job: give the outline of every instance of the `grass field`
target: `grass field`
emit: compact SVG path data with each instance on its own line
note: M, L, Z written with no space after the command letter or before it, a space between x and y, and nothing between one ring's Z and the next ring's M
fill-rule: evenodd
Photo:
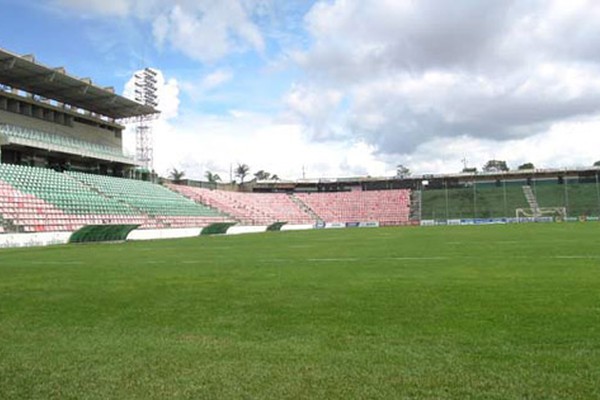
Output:
M80 245L0 251L0 399L111 399L376 399L380 398L531 399L600 399L600 224L510 225L512 226L360 229L273 233L103 245Z

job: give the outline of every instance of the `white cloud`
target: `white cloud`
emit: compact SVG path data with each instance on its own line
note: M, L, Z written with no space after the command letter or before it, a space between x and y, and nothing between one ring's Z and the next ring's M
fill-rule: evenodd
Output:
M555 2L547 9L534 2L521 3L502 1L482 3L338 0L331 2L317 2L304 19L314 42L304 53L295 53L295 60L306 73L306 79L293 84L282 99L287 111L283 120L239 111L226 116L188 115L176 122L177 132L169 132L170 139L188 144L183 155L163 142L162 148L175 159L182 159L198 172L209 167L227 174L229 163L242 162L292 178L298 177L302 167L318 176L336 176L393 174L393 165L405 163L415 172L459 171L462 167L461 159L468 158L472 165L480 167L490 158L506 159L512 166L530 161L543 166L572 164L575 158L593 158L564 145L564 135L582 140L590 136L591 121L579 126L577 120L594 117L600 110L600 68L591 59L586 42L598 39L586 36L596 28L584 11L590 2L571 4L567 10L562 2ZM171 13L166 28L156 28L158 38L171 43L177 35L187 36L201 28L197 19ZM217 88L231 78L230 71L217 69L192 84L182 83L187 92L192 86L197 93ZM208 59L226 51L227 37L215 41L226 47L200 50ZM569 52L566 32L579 32L575 20L587 29L575 36ZM180 23L174 32L170 24L178 18ZM595 15L597 7L590 7L590 15Z
M335 131L336 125L335 116L340 107L342 99L342 94L339 90L327 89L322 89L318 87L308 87L301 85L293 85L284 98L284 102L288 109L288 117L295 121L303 123L307 129L311 139L316 140L330 140L335 139L340 133Z
M337 176L353 176L370 174L386 174L386 164L377 160L372 147L364 143L322 143L309 141L304 134L301 125L274 121L270 117L258 114L234 112L227 116L219 116L197 115L191 118L183 120L179 124L170 126L168 132L158 134L156 138L155 159L155 169L163 175L172 167L183 168L188 176L201 180L207 170L218 173L224 179L228 179L230 166L245 163L251 167L251 173L261 169L277 174L280 178L293 179L301 178L303 169L308 177Z
M102 15L113 16L124 16L128 15L131 9L131 2L118 0L88 0L84 1L78 0L57 0L56 3L60 6L64 6L76 9L81 12L88 13L98 13Z
M595 162L600 101L600 2L593 0L491 0L487 1L337 0L317 1L303 18L286 13L292 27L302 21L309 36L299 40L281 39L281 43L294 43L276 55L278 72L290 67L294 81L280 98L281 114L276 104L270 116L236 109L219 116L190 111L189 104L179 113L179 90L210 105L228 106L228 98L218 91L242 75L236 66L218 63L229 55L247 52L266 53L267 43L278 32L288 35L281 21L265 29L264 23L275 8L271 0L227 0L220 2L205 0L107 0L103 2L89 1L85 11L117 16L138 18L151 24L156 47L175 50L198 62L212 64L201 76L164 82L164 114L156 129L156 168L162 173L171 166L186 167L190 176L201 177L207 168L228 177L229 163L242 162L289 178L299 178L303 165L310 176L336 176L393 174L393 166L403 162L415 172L459 171L464 157L477 168L490 158L506 159L512 167L530 161L539 166L563 166ZM263 104L267 101L256 91L247 95ZM82 3L72 0L55 0L74 8Z
M162 79L162 83L159 78L157 94L159 100L157 108L161 111L161 118L168 121L177 117L179 113L179 106L180 102L179 97L179 86L177 80L173 78L166 80L159 75Z
M84 2L76 0L54 0L58 6L67 7L88 14L99 14L105 16L130 17L150 22L156 46L162 48L167 45L193 59L207 63L214 62L234 52L242 52L249 49L260 52L264 51L265 43L262 33L252 19L253 12L264 6L262 2L243 0L224 0L218 1L204 0L92 0Z
M520 165L527 162L531 162L538 168L563 168L591 166L594 162L600 159L597 149L600 148L600 135L595 134L600 130L600 118L597 117L574 122L562 122L554 124L547 131L525 138L499 141L495 140L475 138L465 136L450 138L437 138L422 144L411 154L396 158L391 156L385 156L389 160L396 160L410 166L413 171L420 173L459 172L463 167L462 160L466 159L470 167L476 167L480 170L487 160L494 159L505 160L511 169L515 169Z
M306 72L306 80L295 84L288 95L288 107L297 114L305 109L303 123L309 128L326 124L329 130L351 133L353 138L372 145L378 156L392 164L412 160L415 164L413 169L434 172L447 168L449 157L458 166L462 157L489 159L501 149L529 146L537 146L530 152L541 162L546 162L540 151L546 151L552 160L563 163L583 156L581 152L567 152L566 147L553 145L560 127L600 115L600 59L597 50L600 45L600 3L591 0L542 2L501 0L484 2L458 1L454 2L394 0L385 1L336 0L317 2L304 19L313 43L303 52L294 52L294 59ZM297 97L298 87L311 87L311 96ZM328 107L331 92L336 93L336 101L345 107ZM506 159L518 152L507 152Z
M181 90L191 99L196 102L207 99L210 95L219 94L219 89L234 79L234 74L232 70L228 68L220 68L200 76L196 79L192 79L182 80L180 83Z
M159 174L166 176L171 168L183 169L189 178L202 179L206 171L217 173L225 180L229 179L230 166L245 162L255 172L261 169L277 174L280 178L295 179L300 178L304 170L308 177L376 175L392 175L385 163L377 159L374 147L361 141L343 142L314 142L306 135L301 124L288 120L277 120L270 116L239 110L231 110L227 115L217 116L198 113L185 115L179 115L179 87L177 81L171 78L165 78L162 72L157 72L160 118L153 123L154 167ZM135 150L134 126L130 126L124 137L124 146L132 155ZM134 84L132 78L126 85L124 95L132 97ZM209 74L206 81L219 80Z
M243 50L247 46L261 53L265 47L264 40L258 28L252 21L248 11L240 0L224 0L219 2L205 1L177 4L172 7L168 13L159 15L156 20L154 32L159 43L167 42L174 48L194 59L204 62L213 62L235 51Z
M215 88L229 81L233 78L233 74L231 70L219 69L207 75L202 79L202 83L201 85L202 89L206 90L210 90Z

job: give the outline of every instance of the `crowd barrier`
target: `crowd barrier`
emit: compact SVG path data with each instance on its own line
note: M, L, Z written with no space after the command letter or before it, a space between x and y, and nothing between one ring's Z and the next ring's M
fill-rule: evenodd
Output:
M236 235L241 234L266 232L269 226L239 226L232 223L216 223L204 228L141 229L136 225L89 225L76 232L57 232L4 234L0 235L0 248L43 246L51 245L97 241L121 241L125 240L134 241L185 238L216 234ZM324 228L352 228L379 227L380 223L373 221L364 222L307 224L290 225L285 223L272 224L273 228L277 228L281 231L297 231ZM450 220L443 224L465 224L467 220ZM440 225L441 221L422 221L422 225ZM482 222L477 221L469 224L477 224Z
M4 234L0 235L0 248L28 247L67 244L72 232L48 232L46 233L26 233Z
M287 225L287 224L281 227L281 231L295 231L306 230L310 230L315 228L315 226L309 224L299 225Z
M175 229L138 229L131 231L127 237L127 240L135 241L144 240L170 239L194 237L199 236L201 232L202 228L179 228Z
M267 230L267 226L230 226L226 231L226 235L234 235L250 233L259 233L266 232Z

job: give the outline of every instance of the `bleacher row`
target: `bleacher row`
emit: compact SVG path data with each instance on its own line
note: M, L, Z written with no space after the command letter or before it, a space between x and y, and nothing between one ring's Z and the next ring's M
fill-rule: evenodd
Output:
M176 185L163 186L143 181L72 172L61 173L46 169L6 164L0 164L0 232L28 232L73 231L86 225L109 224L139 224L143 229L166 228L203 227L216 222L237 222L243 225L268 225L275 222L286 222L290 224L313 224L318 221L331 222L351 222L376 221L383 225L397 225L409 223L410 192L405 190L394 190L358 192L295 194L273 194L232 192Z
M283 221L293 224L312 224L316 221L309 213L298 206L289 195L278 193L248 193L224 191L178 185L168 185L169 188L195 201L218 209L232 216L245 225L267 225L274 222Z
M409 223L410 207L410 190L382 190L380 191L360 191L325 193L301 193L294 195L324 221L339 222L354 222L377 221L382 226L402 225Z
M118 160L132 161L132 157L123 154L121 150L107 146L65 136L58 134L7 124L0 124L0 134L6 135L9 141L21 144L29 144L26 142L33 142L43 147L54 146L63 151L70 153L79 154L83 152L87 154L107 158Z
M0 164L0 214L4 231L26 232L73 231L86 225L107 224L139 224L143 228L171 228L205 226L215 222L231 221L231 219L215 210L201 206L192 201L161 186L146 182L76 173L77 172L61 173L46 169L6 164Z
M319 220L326 222L339 223L366 222L377 221L383 226L409 224L410 208L410 190L355 191L347 192L328 192L287 194L228 192L194 187L175 185L169 185L170 188L198 202L212 206L225 212L247 225L265 225L278 221L285 221L291 224L312 224Z

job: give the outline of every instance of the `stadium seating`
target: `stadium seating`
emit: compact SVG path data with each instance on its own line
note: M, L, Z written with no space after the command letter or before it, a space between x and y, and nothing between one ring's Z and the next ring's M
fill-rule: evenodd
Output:
M157 224L128 206L113 199L103 197L74 180L63 174L47 169L5 164L0 164L0 204L2 217L12 224L13 230L26 232L41 231L71 231L90 224L120 223L139 224L154 228Z
M355 222L378 221L382 226L393 225L409 224L410 200L410 190L383 190L381 191L361 191L321 193L299 193L294 195L305 204L325 222Z
M294 193L251 193L216 190L172 184L161 186L149 182L74 172L61 173L48 169L0 163L0 233L17 232L73 231L85 225L100 224L134 224L146 228L175 228L202 227L217 222L238 222L244 225L269 225L275 222L287 222L291 224L313 224L319 221L331 223L379 222L381 226L409 224L411 208L411 192L406 190ZM529 207L523 192L523 181L511 181L499 186L495 182L478 184L474 187L423 190L420 199L420 219L512 217L516 209ZM556 180L533 181L529 187L541 207L565 207L570 217L600 216L600 190L597 184L574 179L559 185Z
M68 172L68 175L93 188L105 196L126 204L141 213L149 216L160 222L163 226L172 227L190 227L205 226L211 223L228 221L228 218L211 207L198 204L193 201L162 186L143 181L74 172Z
M254 193L234 192L201 188L179 185L168 185L168 187L199 203L214 207L231 216L245 225L267 225L277 222L287 222L291 224L315 224L315 219L288 195L280 193Z
M363 191L349 192L283 194L279 193L246 193L215 190L178 185L169 185L170 188L200 203L210 205L228 214L247 225L266 225L278 221L285 221L291 224L312 224L320 220L327 222L359 222L376 221L383 225L400 225L409 223L410 197L410 191L406 190Z
M71 172L67 174L47 169L6 164L0 164L0 223L2 231L23 232L72 231L86 225L99 224L140 224L142 228L189 227L202 227L214 222L230 220L211 208L201 206L161 186L146 182Z
M57 150L75 154L80 154L88 156L95 156L102 159L122 160L128 162L132 161L132 157L125 156L120 149L116 149L111 147L72 138L57 134L16 126L5 124L0 124L0 133L5 134L10 141L25 145L33 145L44 148L53 147Z

